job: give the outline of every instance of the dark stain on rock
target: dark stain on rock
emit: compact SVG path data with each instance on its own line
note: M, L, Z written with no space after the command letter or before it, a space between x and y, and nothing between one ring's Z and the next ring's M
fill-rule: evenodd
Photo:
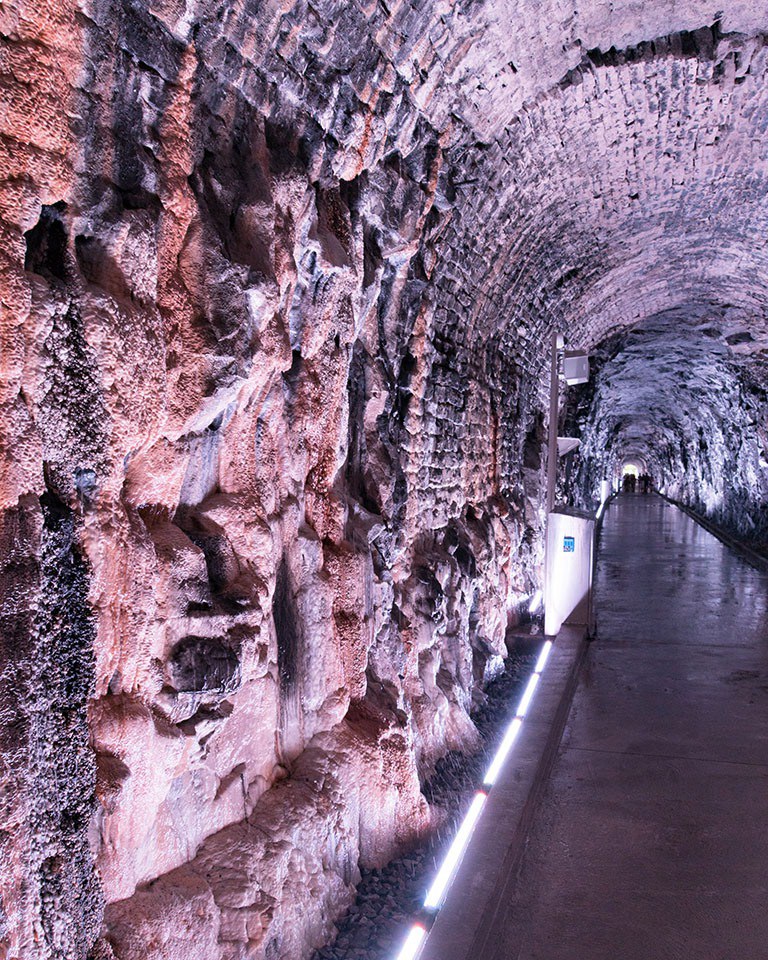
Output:
M88 602L90 571L79 547L76 514L50 490L41 499L43 519L40 568L40 594L34 621L32 669L24 704L29 720L29 748L35 775L28 785L31 834L30 865L45 943L41 956L64 960L85 960L99 932L104 902L90 854L88 829L95 806L96 767L87 724L87 704L94 687L94 662L95 620Z
M302 643L302 634L300 621L293 594L286 560L284 557L278 568L272 607L277 642L278 672L282 690L286 693L294 686L299 676L300 668L300 654Z
M171 653L168 666L171 683L175 691L180 693L212 691L225 692L235 688L239 679L239 661L236 653L222 640L208 637L188 636L177 643Z
M47 363L45 391L40 404L39 428L43 438L47 456L47 478L57 496L67 503L72 501L76 491L86 499L95 497L99 473L105 470L106 430L108 419L96 373L97 362L87 341L82 317L76 304L71 303L65 313L54 314L50 332L44 344Z

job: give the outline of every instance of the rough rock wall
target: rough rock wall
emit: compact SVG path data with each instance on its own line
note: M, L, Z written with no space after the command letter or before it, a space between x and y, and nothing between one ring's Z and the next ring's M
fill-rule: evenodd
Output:
M238 7L190 15L175 5L93 3L82 10L59 3L52 9L13 8L3 14L5 85L11 93L3 172L4 394L3 518L4 558L2 956L31 958L242 956L299 957L328 939L334 918L350 900L359 865L381 863L431 824L418 779L445 750L473 742L468 711L478 684L500 662L509 610L533 585L528 553L515 559L521 528L502 495L502 476L484 439L498 430L496 386L475 375L459 349L439 340L427 291L443 218L434 205L445 134L423 116L408 85L370 40L370 22L356 9L330 26L316 10ZM47 82L30 88L23 79L38 72Z
M0 483L3 554L1 936L7 956L80 958L92 953L132 957L300 957L327 937L351 893L359 863L377 863L430 825L418 778L445 749L472 742L467 710L480 680L499 663L508 613L533 586L540 541L542 344L554 323L589 348L620 328L683 302L730 302L752 331L754 353L764 344L765 72L764 13L753 3L731 3L720 21L704 3L588 4L566 16L556 2L295 4L57 1L44 6L18 1L0 12L4 100L0 196L3 444Z

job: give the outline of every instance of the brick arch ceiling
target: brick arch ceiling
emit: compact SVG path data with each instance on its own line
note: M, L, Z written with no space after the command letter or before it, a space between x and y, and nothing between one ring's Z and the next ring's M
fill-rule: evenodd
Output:
M757 350L764 348L768 331L764 318L767 268L764 236L768 209L765 124L768 111L765 77L768 55L762 34L733 32L727 17L709 28L648 38L652 24L635 25L635 33L621 37L624 49L594 47L553 85L515 110L491 139L453 148L462 170L447 168L446 183L456 177L456 208L451 229L460 279L472 293L477 331L503 324L504 338L533 357L545 331L555 325L590 349L618 330L664 311L709 303L729 307L734 329L750 326Z

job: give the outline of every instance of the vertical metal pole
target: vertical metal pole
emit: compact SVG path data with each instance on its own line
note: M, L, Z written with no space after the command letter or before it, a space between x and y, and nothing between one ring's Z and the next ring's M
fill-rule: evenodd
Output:
M550 517L554 509L557 472L557 443L559 400L558 353L559 335L553 331L551 339L551 365L550 404L548 434L547 487L546 495L547 511L545 531L544 576L544 585L543 594L545 613L545 634L547 633L549 618L552 612L552 573L551 566L553 559L550 555Z
M551 336L551 373L550 396L548 453L547 474L547 516L553 511L555 503L555 494L557 475L557 462L558 458L557 445L559 401L558 354L558 346L559 336L557 332L553 332Z

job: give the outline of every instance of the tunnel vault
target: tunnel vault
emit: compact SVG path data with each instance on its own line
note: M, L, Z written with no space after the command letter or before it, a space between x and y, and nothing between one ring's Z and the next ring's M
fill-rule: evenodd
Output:
M768 14L753 3L581 3L579 10L524 0L445 3L173 3L169 0L13 2L0 12L5 100L0 167L0 271L3 308L0 731L0 956L37 960L303 958L329 939L364 867L380 864L428 833L439 819L420 787L446 750L471 748L476 735L468 712L506 654L505 631L540 584L546 348L552 329L594 354L596 376L562 410L583 432L582 458L569 475L571 496L587 505L620 458L640 454L673 494L754 539L765 534L768 356L766 229ZM62 668L60 639L77 660Z

